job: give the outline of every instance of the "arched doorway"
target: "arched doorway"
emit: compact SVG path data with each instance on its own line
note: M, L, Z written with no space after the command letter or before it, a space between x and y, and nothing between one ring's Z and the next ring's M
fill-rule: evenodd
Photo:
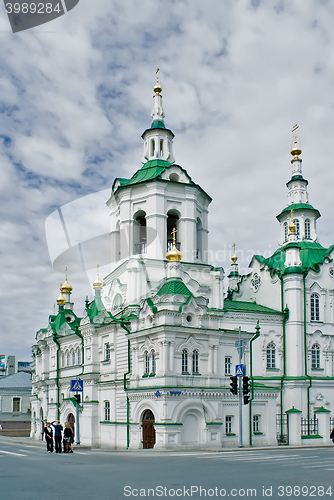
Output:
M73 438L75 434L75 425L74 427L75 422L75 418L73 414L71 412L68 416L67 420L71 427L73 432Z
M142 419L143 437L142 441L143 443L143 448L146 449L154 448L155 442L155 431L154 424L155 418L153 412L148 409L144 411Z

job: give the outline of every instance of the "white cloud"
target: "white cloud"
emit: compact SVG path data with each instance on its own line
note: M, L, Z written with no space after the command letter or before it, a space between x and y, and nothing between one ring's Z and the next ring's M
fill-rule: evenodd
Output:
M305 176L309 181L310 202L322 212L318 227L321 244L333 244L334 224L332 213L332 135L334 116L332 84L334 74L333 3L301 0L268 2L200 0L145 0L141 1L81 0L74 10L49 24L15 35L11 34L4 10L0 12L2 59L0 70L0 188L1 210L0 247L2 279L1 304L2 329L0 338L3 352L16 353L28 358L36 330L45 326L64 277L52 269L45 234L45 220L56 209L83 196L110 188L115 176L129 177L139 168L142 154L141 133L149 125L155 69L161 67L166 123L175 133L174 150L176 159L213 199L210 209L210 245L216 256L215 263L229 267L229 252L234 241L244 254L238 259L244 270L251 252L267 254L276 249L280 227L275 217L286 204L286 182L290 176L291 127L296 120L300 125ZM89 287L86 275L69 275L77 310L81 314Z

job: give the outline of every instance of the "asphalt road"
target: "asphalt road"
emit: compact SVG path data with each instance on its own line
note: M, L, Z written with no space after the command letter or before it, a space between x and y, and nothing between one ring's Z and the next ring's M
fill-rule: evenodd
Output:
M76 449L74 454L64 454L46 453L45 446L15 443L0 440L0 500L119 500L139 498L264 498L268 497L274 499L286 498L329 499L334 495L334 447L306 449L302 448L294 449L282 447L275 449L260 449L214 452L159 452L147 450L124 452L91 451L90 449Z

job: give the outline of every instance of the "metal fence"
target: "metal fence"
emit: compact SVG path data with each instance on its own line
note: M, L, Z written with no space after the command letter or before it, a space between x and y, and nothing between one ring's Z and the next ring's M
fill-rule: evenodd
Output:
M276 431L277 441L278 445L288 445L289 443L288 426L288 415L286 414L277 414L276 417Z
M318 430L318 420L315 414L313 417L309 419L305 417L301 417L301 434L302 436L307 435L318 435L319 431Z

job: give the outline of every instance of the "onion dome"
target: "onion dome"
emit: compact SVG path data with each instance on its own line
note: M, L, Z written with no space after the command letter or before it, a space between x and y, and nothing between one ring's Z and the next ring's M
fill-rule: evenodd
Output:
M61 287L61 291L67 293L71 293L73 289L72 286L68 283L67 278L66 276L66 279L64 283Z
M60 288L60 294L58 298L57 299L57 303L60 305L64 305L66 301L63 295L62 294L62 290L63 292L62 287L63 286L61 283Z
M93 283L93 287L96 288L102 288L103 286L103 281L100 279L99 274L99 264L97 267L97 276L94 282Z
M182 257L182 255L180 251L176 248L176 232L177 232L176 228L174 228L171 233L172 233L173 239L173 244L172 248L166 255L167 260L172 261L180 261Z

